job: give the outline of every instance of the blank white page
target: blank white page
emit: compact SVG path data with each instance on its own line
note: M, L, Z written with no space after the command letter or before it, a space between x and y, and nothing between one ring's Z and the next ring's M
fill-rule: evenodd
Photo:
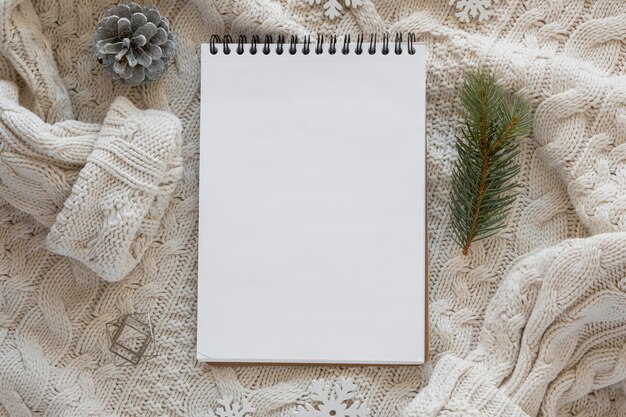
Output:
M212 362L383 364L418 364L424 362L426 321L425 116L425 47L416 44L416 54L394 54L382 55L379 44L375 55L349 53L302 54L302 44L295 55L275 53L275 44L270 55L249 52L224 54L220 44L216 56L203 44L202 48L197 359Z

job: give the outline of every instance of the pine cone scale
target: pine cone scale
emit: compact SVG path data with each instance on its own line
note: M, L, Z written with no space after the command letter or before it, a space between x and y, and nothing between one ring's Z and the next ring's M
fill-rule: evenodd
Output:
M165 43L167 41L168 37L167 32L162 28L158 28L156 34L149 40L151 40L151 44L156 45L161 45Z
M153 63L148 67L146 69L148 72L154 75L158 74L164 70L164 65L163 61L159 60L155 61L153 61Z
M132 36L132 29L130 20L126 18L120 18L117 23L118 29L118 37L121 39L127 38L131 36Z
M131 11L128 5L121 4L109 10L109 15L111 16L116 15L114 16L125 17L130 18L131 14Z
M136 46L137 47L144 47L147 43L148 39L143 35L138 35L134 34L136 35L131 39L132 44Z
M140 66L138 66L135 71L131 71L131 77L125 80L130 84L135 85L140 83L144 80L145 76L145 68Z
M153 60L157 60L162 57L162 52L161 48L157 45L151 43L146 45L145 45L144 49Z
M115 71L115 75L119 78L126 79L130 78L132 75L132 71L130 67L128 66L127 62L117 61L115 61L113 65L113 70Z
M133 49L126 49L126 57L128 66L132 67L131 68L136 66L137 65L137 61Z
M176 46L174 37L170 30L169 21L159 13L154 6L143 7L135 3L117 5L110 9L105 17L99 22L99 26L94 35L93 47L99 61L107 71L111 73L114 79L120 79L127 84L136 85L146 80L153 80L159 78L164 72L175 53Z
M152 9L146 9L145 11L145 15L147 18L147 20L155 25L158 25L162 18L159 12L155 9L151 8Z
M164 43L161 47L162 53L164 58L170 59L174 57L175 51L175 46L173 41L169 40L168 41Z
M142 13L134 13L131 18L131 20L132 30L135 31L147 23L147 17Z
M152 37L156 34L158 30L156 26L152 23L149 22L138 28L135 32L135 36L144 36L147 40L151 40Z
M115 43L103 43L103 51L107 54L117 54L123 51L123 44L122 42L119 42Z
M141 48L137 48L135 52L135 58L138 64L144 67L146 67L150 66L152 62L152 58L142 49Z
M97 29L96 33L99 39L104 40L112 40L116 38L117 38L117 31L112 30L108 27L101 27Z

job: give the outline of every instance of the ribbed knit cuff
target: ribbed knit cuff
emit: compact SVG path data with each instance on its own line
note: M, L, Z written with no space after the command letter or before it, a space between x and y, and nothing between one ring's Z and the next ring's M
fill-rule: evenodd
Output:
M73 187L72 191L48 236L47 243L49 249L55 253L73 258L81 262L108 281L117 281L127 275L140 261L145 251L156 235L163 215L182 172L181 151L181 128L179 120L170 113L153 110L139 110L126 99L118 97L111 106L93 150Z
M406 417L433 417L443 415L459 415L477 417L529 417L526 413L505 394L488 380L489 370L479 366L472 362L464 360L452 355L445 355L438 362L428 384L415 398L409 405L405 411Z

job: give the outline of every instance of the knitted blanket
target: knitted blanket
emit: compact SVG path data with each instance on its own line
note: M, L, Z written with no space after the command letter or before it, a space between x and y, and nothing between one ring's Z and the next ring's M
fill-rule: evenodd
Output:
M157 1L157 8L169 19L178 43L176 60L164 78L139 87L126 87L105 74L90 49L96 23L113 3L109 0L6 0L0 3L0 154L0 416L289 416L362 415L364 408L347 408L299 407L316 402L324 391L313 379L336 383L351 377L349 391L366 404L371 416L626 416L626 4L622 0L496 1L489 19L461 22L447 0L363 0L358 7L333 8L335 19L328 18L320 1L234 0ZM195 361L200 45L214 35L368 34L385 32L413 32L429 48L427 101L430 325L431 359L420 367L215 367ZM531 101L534 109L534 127L521 146L521 189L505 230L491 238L475 243L465 258L451 238L449 199L451 169L464 75L478 69L494 75L501 85ZM105 324L130 312L149 312L155 322L159 356L136 366L116 367L109 352ZM237 294L214 294L232 298L235 309ZM247 406L232 410L230 400ZM255 109L232 109L244 114Z

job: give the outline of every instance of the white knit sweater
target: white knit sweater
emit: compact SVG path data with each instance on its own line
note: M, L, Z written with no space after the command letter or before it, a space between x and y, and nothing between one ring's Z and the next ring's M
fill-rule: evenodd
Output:
M0 416L206 416L220 398L247 399L255 409L254 416L293 416L298 404L309 402L311 379L353 377L360 397L375 416L626 416L626 37L626 6L622 0L501 2L493 6L494 16L484 23L459 23L447 1L365 1L358 9L345 9L332 23L323 16L324 7L299 0L157 1L157 8L170 19L178 41L177 59L163 80L132 89L108 78L91 53L91 37L97 21L113 2L58 0L6 0L0 4L0 89ZM413 31L428 47L428 181L431 360L423 367L213 367L195 362L199 107L199 45L213 34L350 34ZM507 90L525 96L535 107L534 131L522 144L520 181L524 184L505 231L475 244L466 258L452 241L448 207L453 146L464 74L479 69L493 74ZM114 367L107 348L106 323L127 312L150 312L157 325L159 357L138 366ZM236 299L237 294L215 294Z

